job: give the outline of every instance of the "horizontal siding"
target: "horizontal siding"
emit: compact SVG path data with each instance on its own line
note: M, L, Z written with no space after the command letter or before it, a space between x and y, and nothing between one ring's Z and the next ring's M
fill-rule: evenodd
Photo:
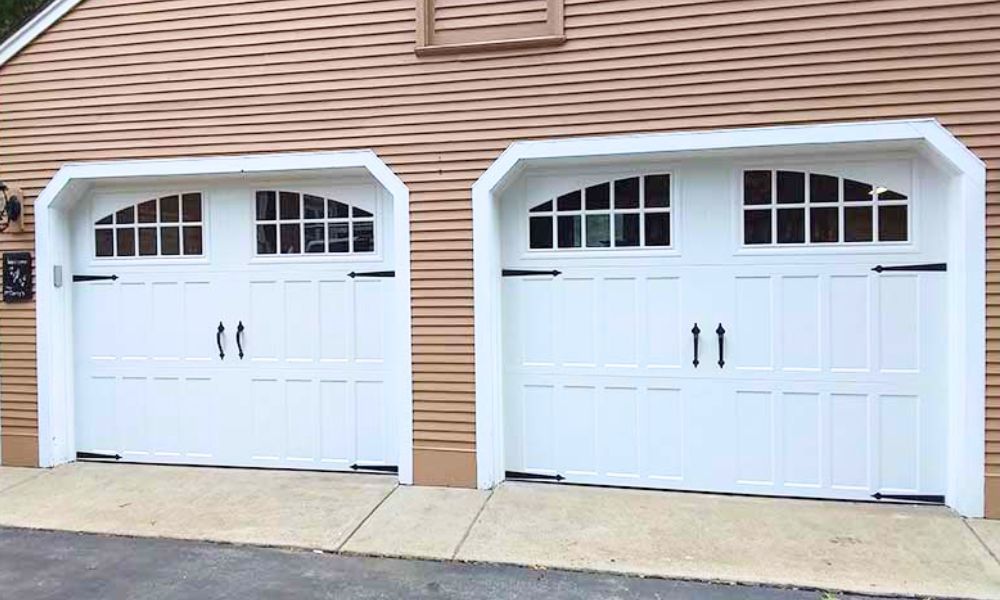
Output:
M566 44L555 48L418 58L414 53L415 1L411 0L86 0L3 69L0 80L0 175L36 195L60 165L68 161L310 150L373 148L411 189L414 383L414 434L420 460L475 450L470 185L507 145L517 139L889 118L936 116L988 163L988 472L1000 478L1000 105L1000 2L947 0L720 0L566 0ZM4 434L35 435L34 307L0 306L0 413ZM444 17L444 28L504 23L496 15L527 15L540 1L439 0L455 18ZM0 251L33 247L31 233L0 236ZM482 18L471 8L485 4L490 14ZM34 220L30 206L25 217L30 230ZM466 456L446 464L473 464Z

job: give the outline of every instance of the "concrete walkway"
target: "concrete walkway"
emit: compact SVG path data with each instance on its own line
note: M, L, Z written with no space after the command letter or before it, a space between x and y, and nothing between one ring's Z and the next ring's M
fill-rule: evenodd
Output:
M201 540L313 549L352 554L513 564L674 578L772 584L866 593L999 599L1000 593L1000 522L966 521L945 508L808 501L511 483L492 491L398 487L390 477L297 472L91 464L75 464L48 471L0 469L0 526Z

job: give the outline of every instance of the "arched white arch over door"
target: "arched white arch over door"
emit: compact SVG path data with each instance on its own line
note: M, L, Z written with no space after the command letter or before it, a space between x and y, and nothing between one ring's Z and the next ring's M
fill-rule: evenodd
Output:
M341 280L349 287L354 280L337 275L334 263L348 266L357 249L360 263L393 269L395 277L379 282L379 295L386 303L388 330L378 348L378 360L364 366L366 349L357 350L359 379L385 381L384 400L390 426L379 430L395 432L390 446L398 449L398 460L386 455L379 462L398 465L401 483L412 483L412 432L409 266L409 195L405 186L372 151L356 151L74 164L62 167L36 201L38 282L38 344L40 465L51 466L73 460L78 449L75 422L74 332L84 331L74 325L74 303L85 299L83 293L74 295L73 266L95 268L104 260L136 273L137 284L156 276L156 264L179 266L189 257L151 256L128 267L128 257L110 257L108 248L95 252L93 261L79 258L79 247L89 248L110 236L104 229L123 229L127 255L129 234L141 236L142 223L130 232L129 216L107 220L98 208L118 211L135 195L137 203L147 199L138 192L153 189L162 210L150 212L157 228L172 228L173 216L164 217L161 196L203 190L204 253L194 247L192 259L204 254L202 269L203 278L218 270L207 257L217 250L221 277L233 279L217 289L231 295L227 306L210 306L227 315L226 351L231 362L236 359L236 322L257 309L270 310L289 301L271 298L272 309L251 303L248 285L290 282L318 293L322 286L316 277ZM276 369L272 380L319 380L324 372L345 368L333 353L325 363L314 340L289 340L278 331L269 331L265 314L256 317L257 351L252 350L249 330L245 339L247 364L257 361L256 368L230 369L229 378ZM270 230L287 226L268 214L253 216L255 192L300 187L316 202L338 182L361 182L353 193L342 187L345 203L331 202L328 215L288 226L307 237L300 240L301 258L284 254L268 257ZM339 246L331 245L328 253L318 254L306 246L317 219L339 240L344 224L361 232L361 245L338 259ZM319 468L347 468L337 462L312 459L317 465L297 464L292 450L275 460L270 453L253 451L219 460L219 464ZM95 223L90 243L73 245L74 205L85 198L92 203L86 219ZM369 247L373 221L378 228L378 211L384 207L392 224L390 238L382 240L390 255ZM230 243L215 247L207 234L211 218L233 220L214 224ZM211 214L212 195L220 208L235 207L239 215ZM264 402L258 417L266 419L280 409L272 402ZM137 440L136 460L144 460L143 440ZM172 232L159 241L173 252ZM391 365L392 374L375 373L381 364ZM225 265L228 261L247 272L241 275ZM301 270L295 277L283 277L283 270ZM270 447L289 445L275 436ZM298 303L319 302L307 294ZM183 456L159 462L186 462ZM305 196L298 196L298 207L303 210ZM199 348L195 354L208 356L207 348ZM260 227L264 243L254 237ZM255 454L266 455L256 464ZM269 291L262 290L261 303Z
M683 163L697 164L698 159L731 161L733 180L716 187L722 190L738 188L736 164L746 168L767 168L755 159L760 155L793 157L803 155L862 153L866 156L909 155L931 164L941 177L935 192L943 195L948 225L948 244L937 253L946 255L948 270L941 290L929 292L950 308L939 313L941 331L946 331L947 345L936 354L944 363L936 376L944 395L940 446L932 448L942 466L936 489L943 491L948 504L966 515L983 514L984 449L984 225L985 171L981 162L934 120L913 121L842 124L514 143L474 186L474 196L477 383L477 442L480 487L490 487L505 477L505 397L502 355L504 333L500 269L504 267L522 267L528 263L506 264L512 257L502 255L500 211L497 203L520 195L507 187L521 180L521 174L572 170L589 175L602 169L628 171L630 165ZM740 203L721 207L715 219L723 237L740 235ZM715 323L703 325L703 354L714 353ZM737 485L722 491L754 491L754 486ZM683 215L685 194L681 193L674 210ZM718 303L717 312L735 320L732 311ZM691 249L690 239L680 239L681 254ZM703 385L719 385L717 378L705 377ZM905 202L887 193L887 204ZM898 231L885 231L886 238L900 235ZM715 485L704 485L700 489L723 489ZM593 483L614 483L598 477ZM673 176L684 179L679 168ZM691 232L678 229L678 237ZM896 408L890 401L885 410ZM831 492L819 496L840 496Z

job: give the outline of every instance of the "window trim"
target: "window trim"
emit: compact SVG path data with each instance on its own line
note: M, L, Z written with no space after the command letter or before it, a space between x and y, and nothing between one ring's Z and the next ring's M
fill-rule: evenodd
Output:
M907 182L910 187L905 200L863 203L844 202L843 180L852 180L878 187L878 183L871 183L843 173L850 163L785 164L779 159L763 165L755 163L736 166L733 176L733 231L736 254L754 254L780 252L784 254L802 253L807 254L850 251L862 254L869 253L909 253L919 251L917 199L918 179L913 159L898 157L887 157L894 160L904 159L907 172ZM903 205L907 207L907 241L878 241L877 206ZM872 241L844 242L844 208L853 206L872 206ZM836 207L838 211L838 242L808 242L810 235L810 207ZM777 210L782 207L804 209L806 241L802 242L777 243ZM744 173L748 171L771 171L772 197L770 205L744 205ZM805 173L805 203L779 204L777 200L777 185L776 180L778 171ZM747 210L769 211L774 215L771 220L771 242L764 244L747 244L745 240L745 226L744 215ZM838 201L829 203L809 203L809 175L823 175L838 178Z
M501 50L540 47L560 44L566 41L564 23L564 0L546 0L546 22L495 26L487 28L479 28L473 33L459 31L445 32L437 31L435 17L435 0L416 0L416 42L415 51L417 55L433 55L492 50Z
M599 180L585 183L577 180L574 187L552 194L549 200L525 198L519 218L523 228L522 254L526 259L552 256L611 257L676 254L679 247L677 176L671 169L651 169L635 173L609 172ZM616 214L640 214L639 233L639 246L614 246L614 218ZM670 245L645 246L645 223L644 214L655 214L667 214L669 219ZM612 246L603 247L586 245L586 215L609 215ZM645 205L645 178L651 176L668 176L669 206L649 209ZM580 215L581 219L581 247L558 247L558 216ZM614 205L614 182L633 178L639 178L639 208L616 209ZM552 246L548 248L532 248L530 241L530 221L532 217L551 217L553 230ZM609 186L609 209L586 210L586 189L605 184ZM569 211L557 211L557 198L575 192L581 192L581 206L579 210ZM548 201L552 201L552 211L530 212L533 207Z
M90 260L95 264L122 260L133 262L164 264L203 262L209 258L209 226L208 195L205 190L187 189L183 190L167 190L147 193L134 192L145 199L139 201L129 200L111 211L110 215L114 220L118 212L131 207L135 209L135 220L130 226L135 232L135 254L128 256L118 256L118 233L113 234L114 256L97 256L96 231L127 229L129 225L120 226L116 223L101 225L97 222L107 216L100 217L98 212L92 205L89 226L89 238ZM157 229L157 255L140 255L139 250L138 230L143 227ZM159 233L164 226L169 227L177 226L179 230L179 255L162 255L162 237ZM201 227L201 254L184 254L183 249L183 229L185 227ZM183 196L192 194L199 194L201 206L201 219L197 221L183 222ZM165 197L178 196L178 219L177 223L160 221L160 201ZM157 203L156 221L151 223L140 223L138 219L138 206L154 199Z
M371 213L371 217L354 217L355 202L336 198L332 190L318 190L309 185L301 186L287 186L280 183L252 186L249 191L251 216L250 238L251 262L269 262L316 260L349 260L354 262L375 261L381 260L382 254L381 230L385 225L381 211L381 196L377 191L373 197L374 205L370 211L363 207L357 207ZM257 227L262 224L276 226L276 234L280 238L280 225L298 223L300 240L300 251L296 253L282 253L279 246L274 254L261 254L258 250ZM329 252L329 226L334 223L347 223L351 234L348 252ZM354 252L353 229L355 222L372 222L372 251ZM306 224L324 224L324 252L305 252L305 233L304 229ZM275 220L260 221L257 217L257 196L258 192L272 192L276 193ZM299 196L299 217L295 219L280 219L280 196L281 192L294 193ZM304 200L305 195L318 197L324 199L324 217L317 219L305 219ZM348 216L344 218L331 218L327 211L329 199L348 206Z

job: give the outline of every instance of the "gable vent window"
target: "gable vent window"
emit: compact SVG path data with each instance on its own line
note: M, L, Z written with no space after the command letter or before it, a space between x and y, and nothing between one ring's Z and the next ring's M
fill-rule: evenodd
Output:
M748 170L743 172L742 208L743 242L747 246L856 244L871 243L903 243L909 241L910 200L907 196L880 185L824 174L777 170Z
M95 256L99 258L109 258L195 257L203 255L203 210L201 193L192 192L169 195L152 199L123 208L96 221L94 226Z
M566 193L533 206L528 211L529 248L533 250L551 250L633 248L665 248L671 246L671 208L670 174L659 174L627 178L602 183Z
M256 191L256 238L258 255L339 254L363 254L375 252L375 215L366 209L333 199L287 191L267 191Z
M563 0L417 0L417 54L428 54L540 46L561 43L564 39L563 14L564 9Z

